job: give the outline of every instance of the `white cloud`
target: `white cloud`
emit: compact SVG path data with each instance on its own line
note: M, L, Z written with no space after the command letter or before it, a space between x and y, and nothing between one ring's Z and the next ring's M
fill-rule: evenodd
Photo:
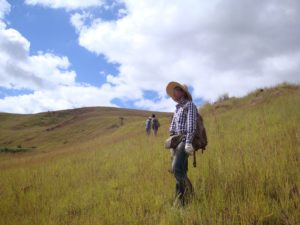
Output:
M3 112L26 113L34 113L46 111L58 110L76 108L91 106L97 106L101 105L112 106L118 107L111 103L111 96L103 89L91 86L80 85L64 86L58 86L53 90L47 90L35 91L35 93L18 96L10 96L0 99L0 111Z
M85 12L86 13L79 14L81 13L75 13L72 15L70 20L72 25L77 29L77 31L83 30L85 26L85 24L84 23L86 18L90 18L90 15L89 14Z
M25 88L33 90L39 90L47 88L50 89L58 85L71 85L75 83L76 72L68 70L70 63L67 57L61 57L48 53L42 53L30 56L29 53L30 44L28 40L23 37L18 31L11 28L6 28L5 26L0 29L0 77L1 81L0 86L7 88L11 88L20 89Z
M116 92L112 92L113 87L107 83L100 87L96 87L89 85L76 82L76 72L70 69L71 64L66 56L59 56L49 53L40 52L36 55L29 55L30 46L30 42L25 38L16 30L11 28L7 28L4 22L0 20L1 25L0 28L0 87L9 89L20 90L24 89L33 91L33 93L16 96L6 96L0 100L0 112L28 113L34 113L44 111L83 107L86 106L100 106L98 105L116 106L110 102L116 96ZM3 2L0 2L0 12L8 9L2 7Z
M206 100L214 100L226 91L229 95L240 96L258 87L272 85L283 81L300 82L300 41L300 4L299 0L277 1L269 0L265 1L253 0L240 1L236 0L223 1L219 0L207 1L190 0L184 1L179 0L169 1L142 1L124 0L126 8L126 15L116 21L104 21L100 18L94 20L91 24L73 23L79 33L79 44L92 52L105 55L109 61L120 64L120 72L113 77L109 76L107 80L114 84L116 90L120 88L140 92L144 90L152 90L158 92L161 97L161 102L156 103L163 108L165 86L169 80L177 80L187 84L193 88L194 97ZM151 101L140 98L135 104L141 107L151 108L156 106ZM166 106L164 110L169 110L170 106ZM140 95L136 95L131 98L135 99Z
M174 103L170 98L166 98L162 97L158 100L142 99L136 101L134 105L139 108L145 108L150 109L153 111L173 111L173 109L175 109Z
M0 0L0 19L3 19L6 14L9 13L10 9L10 4L5 0Z
M25 3L29 5L40 5L45 7L58 8L64 8L67 10L71 10L82 9L92 7L97 7L102 5L104 1L100 0L56 0L25 0Z
M236 96L241 96L258 87L273 85L282 81L300 82L300 29L300 0L267 0L263 1L257 0L210 0L162 1L146 0L142 1L122 0L126 8L118 8L121 1L117 0L118 5L115 9L120 18L114 21L107 21L102 18L95 18L93 10L89 11L88 7L97 6L104 3L96 0L86 1L74 1L26 0L26 4L71 10L86 8L84 12L72 11L70 21L77 31L79 44L91 52L104 55L108 61L119 64L119 74L107 75L107 82L99 88L76 83L76 73L70 69L70 63L67 57L44 53L35 56L29 55L30 43L18 31L6 28L4 21L0 22L0 69L1 87L28 88L35 91L33 94L0 99L0 111L35 112L52 109L57 109L95 105L112 105L111 100L117 98L134 102L134 106L149 109L167 111L173 110L174 104L165 94L165 87L168 82L173 80L188 84L193 90L193 97L208 100L214 100L223 93ZM9 6L0 0L0 19L9 12ZM155 91L159 97L154 100L145 99L144 91ZM13 108L14 102L21 102L20 109ZM109 5L102 5L106 10Z

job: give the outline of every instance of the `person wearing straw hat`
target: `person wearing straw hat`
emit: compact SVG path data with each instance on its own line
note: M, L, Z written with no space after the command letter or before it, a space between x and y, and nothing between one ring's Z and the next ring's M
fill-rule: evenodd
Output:
M172 160L172 166L171 170L175 177L176 181L176 198L175 203L179 200L180 205L185 205L185 195L187 188L193 189L191 184L187 176L188 166L188 156L193 154L194 150L192 143L194 135L195 135L197 118L197 108L192 101L192 97L186 85L173 81L167 84L166 90L167 94L177 103L176 107L170 126L169 130L171 135L183 134L183 138L176 148L171 149L173 155Z

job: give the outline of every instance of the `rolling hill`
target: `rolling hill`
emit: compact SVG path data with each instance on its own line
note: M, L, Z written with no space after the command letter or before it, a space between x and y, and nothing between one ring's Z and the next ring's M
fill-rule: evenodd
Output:
M86 108L42 113L31 115L0 114L0 199L0 224L155 224L300 224L300 127L300 85L283 84L272 88L259 89L242 98L231 98L225 95L216 102L203 105L200 109L207 130L209 145L204 154L197 153L198 166L194 168L190 165L189 174L195 189L195 197L186 208L173 207L175 180L167 171L170 165L169 152L163 148L164 139L168 136L168 129L171 113L156 113L160 120L161 126L157 137L145 135L144 126L145 120L152 112L102 107Z

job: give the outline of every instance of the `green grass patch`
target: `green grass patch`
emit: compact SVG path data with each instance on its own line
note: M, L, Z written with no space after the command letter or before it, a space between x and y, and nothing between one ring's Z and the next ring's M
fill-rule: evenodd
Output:
M27 148L23 148L20 146L16 147L0 147L0 153L14 153L12 154L18 153L22 153L30 151L32 149Z

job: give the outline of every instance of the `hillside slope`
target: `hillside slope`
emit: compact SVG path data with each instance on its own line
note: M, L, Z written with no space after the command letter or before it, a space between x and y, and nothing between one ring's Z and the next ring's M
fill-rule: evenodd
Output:
M295 85L281 85L273 88L258 90L243 98L225 98L214 104L206 104L200 110L204 118L209 141L208 147L204 154L197 153L198 167L192 168L190 161L189 174L195 189L195 198L185 209L172 208L175 185L174 177L167 172L170 165L169 152L163 148L163 143L168 134L170 114L159 114L162 126L157 137L146 137L144 130L144 119L150 112L129 111L125 118L123 126L117 127L120 115L116 114L109 120L111 113L107 113L107 118L93 117L97 112L89 112L87 117L72 119L76 113L68 110L69 115L60 120L59 116L51 117L47 123L35 125L47 114L27 115L0 115L5 121L1 126L0 144L11 140L10 146L25 145L25 139L41 132L45 133L38 138L28 141L28 146L37 145L37 148L28 152L11 154L7 153L0 153L0 182L0 224L160 224L287 224L300 224L300 130L299 126L300 116L300 87ZM50 122L52 118L57 118L55 123ZM21 130L18 126L28 127Z
M134 110L103 107L88 108L83 108L34 114L32 115L18 115L3 113L0 114L0 118L1 122L0 127L1 131L0 138L0 146L14 147L20 145L26 148L34 147L35 151L40 150L45 150L57 148L63 145L69 146L74 144L103 136L112 134L114 132L124 124L130 124L134 122L140 122L142 128L144 125L144 120L149 116L151 112ZM166 113L155 113L159 116L165 117L170 115ZM121 117L123 118L123 122L121 122Z

